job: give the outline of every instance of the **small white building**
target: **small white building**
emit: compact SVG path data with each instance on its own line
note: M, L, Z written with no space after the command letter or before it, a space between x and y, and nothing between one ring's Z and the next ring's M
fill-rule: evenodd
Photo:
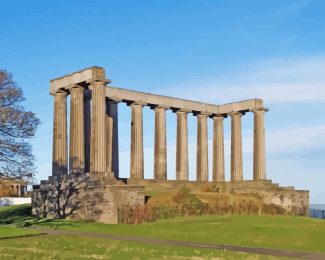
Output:
M7 206L17 205L26 204L31 204L31 198L27 198L13 197L4 197L0 198L0 207Z

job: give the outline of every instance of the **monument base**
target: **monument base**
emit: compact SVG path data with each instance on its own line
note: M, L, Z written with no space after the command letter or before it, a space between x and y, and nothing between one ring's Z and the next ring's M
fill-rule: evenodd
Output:
M180 190L185 188L191 194L200 201L200 214L264 214L308 216L309 200L309 192L296 190L292 187L280 187L268 180L228 182L221 182L154 180L116 179L112 173L103 173L72 174L59 176L52 176L46 181L41 181L41 185L34 185L32 195L32 214L38 217L61 218L92 220L108 224L125 223L137 223L148 220L152 221L157 220L156 216L148 216L150 209L169 208L174 210L174 216L183 215L184 201L176 202L175 198L179 198ZM130 217L134 220L129 221Z
M239 206L251 206L256 207L256 211L249 212L251 213L289 215L308 216L309 204L309 191L305 190L295 190L294 187L280 187L279 184L274 183L270 180L247 180L232 182L196 181L174 180L162 181L147 179L149 180L135 180L127 179L127 185L140 185L145 187L145 194L155 194L153 198L161 194L161 196L165 196L170 193L176 193L181 188L186 188L199 199L203 202L209 204L209 207L219 206L231 208ZM230 210L224 213L232 213L232 210ZM240 210L235 212L241 214Z

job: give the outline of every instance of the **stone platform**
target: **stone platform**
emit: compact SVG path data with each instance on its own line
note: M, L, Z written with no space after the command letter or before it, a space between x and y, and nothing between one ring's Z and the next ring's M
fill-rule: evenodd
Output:
M119 222L119 210L127 208L131 209L145 206L146 201L154 194L163 193L168 194L176 191L183 187L187 188L201 200L204 202L209 201L218 201L220 197L227 198L228 202L230 197L244 198L248 196L256 196L261 202L261 207L265 208L270 207L281 209L274 214L296 215L301 216L308 216L309 200L309 191L296 190L292 187L280 187L268 180L232 182L177 181L169 180L165 181L149 180L117 179L111 175L105 176L87 173L85 174L73 174L51 177L45 181L41 181L41 185L34 185L32 195L32 211L33 215L40 217L81 219L98 221L104 223L115 224Z
M246 196L255 196L260 199L264 207L275 207L282 209L280 214L289 215L308 216L309 204L309 191L303 190L295 190L294 187L280 187L278 183L274 183L270 180L246 180L234 182L215 182L193 181L167 180L169 181L145 180L135 180L127 179L128 185L140 185L145 187L145 192L146 194L162 192L173 192L181 187L185 187L198 196L202 200L208 198L217 200L221 196L231 197L228 195L237 195L237 197Z

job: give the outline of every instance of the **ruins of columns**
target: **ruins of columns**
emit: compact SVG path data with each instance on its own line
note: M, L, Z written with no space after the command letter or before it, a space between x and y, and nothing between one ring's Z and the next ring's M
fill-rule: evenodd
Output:
M195 178L199 181L208 181L208 138L207 119L207 115L205 114L199 114L195 117L197 117L197 159L196 168L197 178Z
M254 115L254 139L253 160L253 176L254 180L262 180L266 178L266 169L265 160L266 162L265 153L265 136L264 119L264 115L265 111L268 111L265 109L261 109L259 110L255 110L253 111Z
M143 125L142 104L134 103L130 105L131 109L131 143L130 174L130 178L137 179L144 179L144 163L143 156L144 158L143 145Z
M131 118L130 167L130 178L137 180L144 179L143 117L143 106L150 106L154 112L155 124L153 129L154 133L154 180L167 180L167 149L166 110L172 110L177 120L176 143L176 180L183 181L189 180L188 135L188 114L195 115L197 121L196 170L196 181L209 181L208 121L212 120L213 124L212 157L212 180L218 182L225 182L224 125L225 118L229 117L231 121L231 151L230 180L234 182L243 181L242 120L245 113L252 112L254 116L253 147L253 180L266 180L265 134L264 113L268 110L263 107L263 100L257 99L222 105L214 105L116 88L106 86L109 80L105 79L104 69L99 67L94 67L51 81L50 91L54 98L53 141L53 176L62 174L87 172L94 173L109 174L119 179L118 137L118 103L125 103L130 106ZM67 96L70 96L70 105L69 132L67 128Z
M108 100L107 102L106 100L106 122L105 120L106 126L106 147L107 167L107 171L111 173L116 177L120 176L119 175L119 170L118 166L119 162L118 149L118 104L117 102Z
M67 93L61 90L53 93L54 99L54 108L53 131L53 150L52 165L52 169L53 175L66 174L68 165L67 158L68 153L67 150L67 108L66 101Z
M167 155L166 132L166 109L158 106L158 107L154 108L155 114L155 128L154 151L154 179L161 180L167 180Z
M69 158L69 162L70 172L75 173L80 173L84 172L84 113L83 109L84 97L83 88L75 84L70 90L71 95L70 104L70 140L69 147L70 145Z
M234 112L230 114L231 118L231 181L239 181L243 180L243 171L242 138L241 121L242 113L240 112Z
M187 112L183 111L178 111L176 112L177 116L177 136L176 157L176 179L179 180L188 180L188 131L187 116Z
M106 151L105 146L106 148L105 119L106 106L105 103L105 83L100 81L96 81L91 83L90 88L92 92L91 118L91 126L90 161L90 172L101 173L106 172Z
M214 116L213 119L213 180L216 181L225 181L225 176L224 157L224 133L223 135L224 129L223 124L224 116L220 115L218 116Z

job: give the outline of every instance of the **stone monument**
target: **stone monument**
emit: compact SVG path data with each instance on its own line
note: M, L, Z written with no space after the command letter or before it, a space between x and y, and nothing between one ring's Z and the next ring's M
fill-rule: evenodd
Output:
M167 183L173 188L190 182L193 188L209 184L212 190L222 190L226 192L258 192L265 195L265 203L272 203L284 208L288 214L308 215L308 191L297 191L290 187L281 188L266 179L265 134L264 115L268 110L261 99L253 99L227 104L217 105L117 88L108 85L111 81L106 78L104 68L98 67L91 67L50 81L50 93L54 98L52 176L33 187L32 207L34 215L63 218L68 217L94 220L106 223L119 223L119 207L139 207L145 204L145 191L147 187L161 183ZM118 102L130 106L131 114L130 179L119 178L118 135ZM144 106L150 107L155 113L154 144L154 180L144 180L143 123L142 111ZM242 130L241 123L246 113L254 113L253 140L254 140L252 181L244 181L243 175ZM176 181L167 179L166 110L174 111L177 120ZM197 117L196 181L188 181L188 132L187 117L189 113ZM225 182L224 133L223 121L230 117L231 123L231 182ZM208 120L213 120L213 157L212 181L209 182L208 159ZM70 130L67 129L67 100L70 95Z

